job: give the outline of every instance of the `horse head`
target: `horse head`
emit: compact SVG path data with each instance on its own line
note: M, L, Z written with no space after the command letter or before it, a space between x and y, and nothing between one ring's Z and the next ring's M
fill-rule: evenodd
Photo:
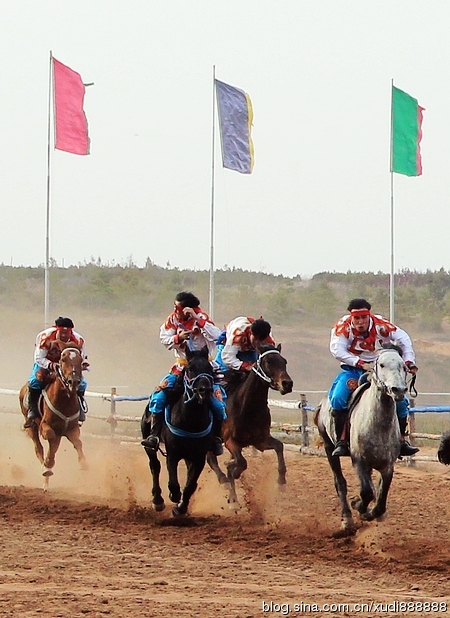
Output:
M292 392L293 386L293 381L287 372L287 361L281 354L281 343L276 347L272 345L263 343L256 346L259 356L253 370L260 378L269 383L271 389L279 391L283 395Z
M188 401L195 397L199 403L207 402L211 398L213 387L213 370L208 357L209 355L207 345L200 350L186 350L186 355L188 363L184 371L184 383L186 399Z
M407 384L406 379L408 372L407 366L402 358L400 347L390 344L379 348L378 356L374 363L372 379L377 385L378 389L391 397L395 401L401 401L405 397L407 390Z
M81 353L77 347L65 347L62 352L60 357L58 375L64 385L70 392L77 391L82 381L82 363L83 361Z

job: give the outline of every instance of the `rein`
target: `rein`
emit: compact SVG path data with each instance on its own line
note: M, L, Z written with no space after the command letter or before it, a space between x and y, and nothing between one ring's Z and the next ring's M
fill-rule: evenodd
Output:
M269 383L273 389L273 379L266 374L261 366L261 359L265 357L267 354L274 353L280 354L279 350L274 349L272 350L268 350L262 353L258 358L255 365L252 367L252 371L254 371L258 377L265 381Z

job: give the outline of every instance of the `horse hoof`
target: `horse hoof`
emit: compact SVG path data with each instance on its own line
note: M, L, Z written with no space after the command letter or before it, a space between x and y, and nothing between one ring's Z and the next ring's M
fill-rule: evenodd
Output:
M44 470L42 474L45 477L49 477L53 475L53 471L52 470L48 468L44 468Z
M156 512L160 512L164 510L166 505L165 504L163 501L162 503L158 504L153 503L153 508Z
M88 471L89 469L88 463L84 462L80 464L80 469L83 471Z
M183 508L185 507L179 507L178 505L172 508L172 515L175 517L181 517L186 516L187 512L188 511Z

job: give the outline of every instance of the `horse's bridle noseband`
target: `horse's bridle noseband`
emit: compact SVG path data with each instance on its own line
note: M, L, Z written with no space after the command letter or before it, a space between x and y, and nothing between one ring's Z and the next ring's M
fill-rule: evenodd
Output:
M198 379L202 377L208 378L211 388L213 387L213 376L209 374L205 373L198 374L198 375L191 379L185 373L183 379L184 387L185 403L188 403L194 399L196 395L195 392L195 385Z
M270 387L275 390L275 385L273 379L267 375L264 371L261 366L261 359L265 357L268 354L272 353L281 354L277 349L272 349L266 351L259 355L255 365L252 367L252 371L253 371L263 380L269 383Z

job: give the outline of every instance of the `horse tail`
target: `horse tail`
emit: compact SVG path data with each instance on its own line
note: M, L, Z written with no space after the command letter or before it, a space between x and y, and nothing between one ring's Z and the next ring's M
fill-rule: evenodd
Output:
M440 462L445 465L450 465L450 431L446 431L442 435L437 455Z

